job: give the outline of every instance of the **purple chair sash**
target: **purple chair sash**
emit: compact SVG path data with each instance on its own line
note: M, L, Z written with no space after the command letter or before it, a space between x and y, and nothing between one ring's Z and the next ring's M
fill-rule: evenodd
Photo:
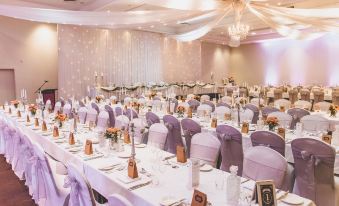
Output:
M296 123L300 122L300 119L305 116L307 115L311 115L309 114L311 113L306 110L298 108L292 108L287 111L288 114L292 116L291 129L294 129L296 125Z
M190 157L190 154L191 140L194 135L198 133L201 133L201 127L198 123L191 119L185 118L187 119L183 119L181 122L182 127L184 136L185 138L187 150L187 156Z
M110 127L114 127L115 125L115 118L113 110L109 105L105 105L105 109L108 113L109 115L109 119Z
M285 142L278 134L268 131L256 131L252 133L250 137L253 146L265 146L269 147L278 152L283 156L285 156Z
M254 115L252 119L252 124L256 124L259 118L259 111L258 107L252 104L247 104L246 103L245 108L249 109L253 111Z
M167 151L173 154L176 154L176 146L178 145L182 146L184 145L181 137L181 131L180 122L176 118L171 115L165 115L163 118L164 123L168 130L168 135L166 140L165 147L166 151Z
M160 119L155 113L151 112L147 112L146 115L146 120L149 127L153 124L156 123L160 123Z

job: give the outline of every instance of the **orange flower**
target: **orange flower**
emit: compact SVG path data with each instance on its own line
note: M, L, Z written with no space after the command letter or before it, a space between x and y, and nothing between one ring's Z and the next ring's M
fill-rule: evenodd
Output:
M66 120L66 115L64 114L58 114L55 119L61 121L62 122Z
M277 117L273 116L270 116L272 117L268 117L266 120L266 123L269 125L277 126L279 121Z
M11 104L15 105L19 104L19 101L17 100L13 100L12 99Z
M181 113L185 112L185 107L181 106L178 106L177 108L177 112Z

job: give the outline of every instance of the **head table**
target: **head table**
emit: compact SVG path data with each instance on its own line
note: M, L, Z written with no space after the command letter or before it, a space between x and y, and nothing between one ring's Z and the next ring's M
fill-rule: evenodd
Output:
M138 171L141 178L136 181L130 182L126 179L127 175L127 161L130 156L131 146L126 144L122 152L111 151L105 144L99 144L100 140L97 132L89 130L88 126L79 124L75 136L76 142L75 146L70 146L68 142L68 137L70 130L70 121L66 123L60 131L60 137L56 139L52 135L53 122L51 118L46 120L48 128L48 132L42 132L41 127L37 128L32 124L26 123L26 114L22 112L22 118L18 118L17 115L9 114L2 110L0 110L0 117L8 123L20 129L34 142L40 144L47 154L65 165L70 162L76 165L79 170L83 172L92 187L101 194L106 197L114 193L120 194L126 197L133 205L142 206L160 205L161 202L167 198L180 200L184 199L190 203L194 189L188 186L188 164L178 164L173 154L160 150L148 145L136 145L136 155ZM223 185L229 173L217 169L213 169L208 172L200 172L200 183L197 189L207 194L208 200L212 206L226 205L226 187ZM249 200L256 182L242 178L240 199L241 205L250 205ZM92 139L94 144L94 154L89 156L84 154L84 147L86 139ZM304 199L304 205L315 205L311 200ZM286 194L284 191L277 191L277 198ZM208 127L206 122L204 130L213 132L214 130ZM279 200L277 205L287 205L283 201ZM246 135L243 139L249 139Z

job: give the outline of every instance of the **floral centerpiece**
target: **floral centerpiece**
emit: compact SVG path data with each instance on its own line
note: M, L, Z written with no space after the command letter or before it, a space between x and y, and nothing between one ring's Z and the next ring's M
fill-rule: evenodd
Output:
M34 104L30 104L28 109L33 117L34 116L35 116L37 110L37 106Z
M231 76L229 77L228 78L228 83L232 84L232 86L235 82L234 78Z
M109 141L110 147L114 149L115 148L116 150L115 146L119 145L117 144L118 142L119 136L121 136L121 130L118 128L114 127L114 128L111 127L107 129L106 130L104 134L104 135Z
M11 102L12 106L13 104L16 109L17 109L20 102L17 100L12 100Z
M329 108L330 115L331 117L335 117L337 112L337 109L332 103Z
M67 119L67 116L64 114L57 114L55 118L55 120L59 123L59 127L62 127L63 126L63 122Z
M266 124L269 126L269 130L272 131L274 130L277 125L278 127L278 122L279 122L277 117L271 116L272 117L268 117L266 120Z
M103 99L104 98L100 95L99 95L95 97L97 103L100 103Z
M183 117L185 112L185 107L183 106L178 106L177 108L177 112L179 117Z

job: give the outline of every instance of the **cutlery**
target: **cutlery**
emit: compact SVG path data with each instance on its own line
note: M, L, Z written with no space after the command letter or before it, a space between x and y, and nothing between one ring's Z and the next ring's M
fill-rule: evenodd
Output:
M166 157L162 160L165 161L176 157L176 155L172 155L167 157Z
M250 181L250 179L246 179L242 181L241 180L241 184L245 183L249 181Z
M144 183L143 183L133 186L128 189L130 191L135 190L148 185L151 184L152 181L148 181Z
M289 191L285 191L287 192L283 192L285 193L278 198L277 199L277 200L281 200L285 198L285 196L286 198L289 193Z
M181 199L172 203L173 204L167 205L169 206L173 206L180 205L183 201L187 200L184 198L182 199Z

